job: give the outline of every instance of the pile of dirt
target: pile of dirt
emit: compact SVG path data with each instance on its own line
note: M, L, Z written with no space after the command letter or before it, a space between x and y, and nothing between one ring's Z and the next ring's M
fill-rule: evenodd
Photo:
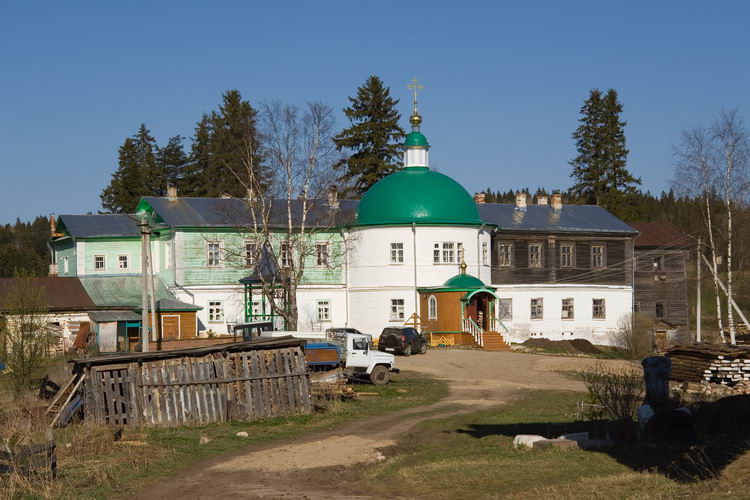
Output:
M600 349L593 345L590 341L583 339L578 339L555 341L543 338L529 339L522 343L527 348L538 349L550 352L558 353L595 355L603 353Z

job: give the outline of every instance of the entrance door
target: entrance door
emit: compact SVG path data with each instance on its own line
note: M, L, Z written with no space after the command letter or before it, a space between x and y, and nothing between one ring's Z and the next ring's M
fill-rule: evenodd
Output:
M180 338L180 315L161 315L161 325L162 339L176 339Z
M491 304L494 298L490 293L484 292L480 292L472 296L467 307L467 315L484 331L490 330L492 313L492 309Z

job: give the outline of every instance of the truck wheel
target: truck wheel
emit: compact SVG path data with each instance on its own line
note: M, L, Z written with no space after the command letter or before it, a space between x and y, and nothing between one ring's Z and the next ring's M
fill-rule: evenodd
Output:
M382 365L376 365L373 369L369 377L372 384L375 385L383 385L387 383L389 379L389 375L388 371L386 367Z
M402 354L405 356L410 356L412 352L412 346L410 345L408 345L404 347Z

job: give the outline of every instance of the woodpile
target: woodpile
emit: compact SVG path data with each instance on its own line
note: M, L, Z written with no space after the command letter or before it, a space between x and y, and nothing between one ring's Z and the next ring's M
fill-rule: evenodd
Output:
M315 408L324 408L327 401L355 399L357 397L353 387L347 384L347 379L340 367L333 370L325 371L311 372L311 394Z
M750 348L718 344L697 343L689 345L678 345L668 349L666 353L672 362L670 379L680 381L704 382L732 386L740 382L750 381Z

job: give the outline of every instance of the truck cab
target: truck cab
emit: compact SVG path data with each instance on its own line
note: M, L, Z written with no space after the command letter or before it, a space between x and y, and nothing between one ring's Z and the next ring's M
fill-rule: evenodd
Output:
M309 366L314 366L318 369L331 369L339 366L343 368L346 374L355 378L366 378L376 385L381 385L387 383L389 378L389 372L399 372L395 367L395 358L392 354L380 352L371 348L371 336L366 334L358 334L348 333L338 342L313 343L305 345L305 354Z

